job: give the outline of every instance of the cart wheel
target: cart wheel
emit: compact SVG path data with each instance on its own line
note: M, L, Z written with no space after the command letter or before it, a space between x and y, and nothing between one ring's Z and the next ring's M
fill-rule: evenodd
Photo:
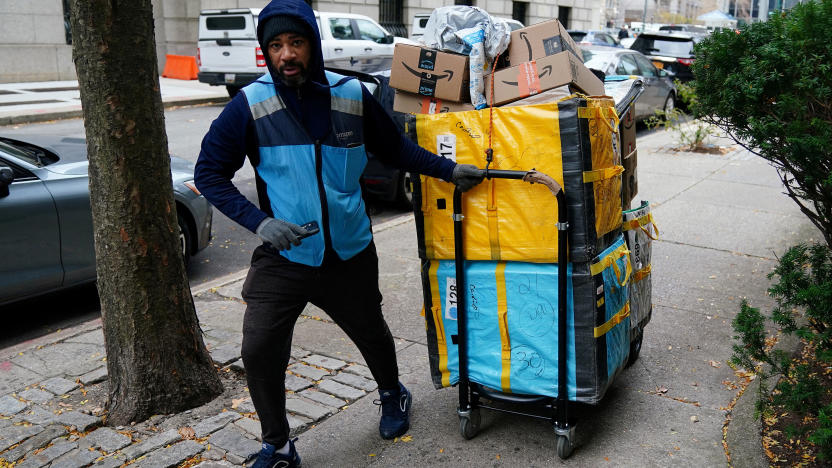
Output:
M469 440L476 436L478 432L480 424L480 410L477 408L470 410L470 416L464 416L460 415L460 433L464 439Z
M630 351L629 358L627 364L628 367L633 365L637 360L641 351L644 331L640 328L637 338L630 343Z
M559 458L563 460L567 459L573 453L574 446L570 440L567 436L558 436L557 445L557 450Z

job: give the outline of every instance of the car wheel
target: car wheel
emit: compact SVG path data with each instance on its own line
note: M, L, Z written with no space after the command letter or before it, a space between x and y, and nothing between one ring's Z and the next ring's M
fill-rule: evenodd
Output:
M663 111L666 116L673 112L676 106L675 103L675 98L673 93L670 93L667 98L664 105Z
M179 240L180 250L182 253L185 266L188 266L190 258L190 253L192 250L192 235L190 227L187 221L181 215L177 215L177 219L179 228Z
M229 96L233 98L241 89L241 87L240 86L232 85L226 85L227 93L228 91Z
M412 211L413 205L412 180L410 172L402 171L399 176L396 191L397 189L395 202L398 208Z

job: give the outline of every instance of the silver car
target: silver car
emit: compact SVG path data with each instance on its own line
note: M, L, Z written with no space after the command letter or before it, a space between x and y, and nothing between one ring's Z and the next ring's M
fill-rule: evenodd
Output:
M672 111L676 106L677 92L672 80L672 76L664 70L657 69L645 55L637 51L625 49L600 46L582 46L584 63L590 69L601 70L607 77L607 81L614 80L616 76L638 76L643 78L645 90L635 105L636 120L642 120L655 115L655 110Z
M0 135L0 260L0 305L93 281L96 277L92 221L88 185L88 165L86 144L84 138L46 136L6 138ZM193 185L193 164L172 156L171 167L174 194L180 230L180 244L186 259L208 245L211 235L212 207Z

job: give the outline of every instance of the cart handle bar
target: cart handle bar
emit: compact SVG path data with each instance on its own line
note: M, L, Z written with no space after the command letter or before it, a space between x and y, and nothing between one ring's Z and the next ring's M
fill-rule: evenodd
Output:
M551 176L533 169L529 171L499 170L487 169L481 170L486 178L491 179L499 178L506 179L520 179L531 184L538 183L542 184L548 188L556 197L562 188Z

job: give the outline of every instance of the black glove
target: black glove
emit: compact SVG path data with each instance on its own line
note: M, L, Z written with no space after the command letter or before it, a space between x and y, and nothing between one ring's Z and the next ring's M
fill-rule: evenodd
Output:
M452 175L452 181L461 192L465 192L482 182L485 176L485 172L473 165L469 164L457 164L454 169Z
M260 238L269 243L278 250L287 250L291 249L291 245L297 246L301 244L301 235L305 234L304 229L295 224L281 220L268 217L257 227L256 233Z

